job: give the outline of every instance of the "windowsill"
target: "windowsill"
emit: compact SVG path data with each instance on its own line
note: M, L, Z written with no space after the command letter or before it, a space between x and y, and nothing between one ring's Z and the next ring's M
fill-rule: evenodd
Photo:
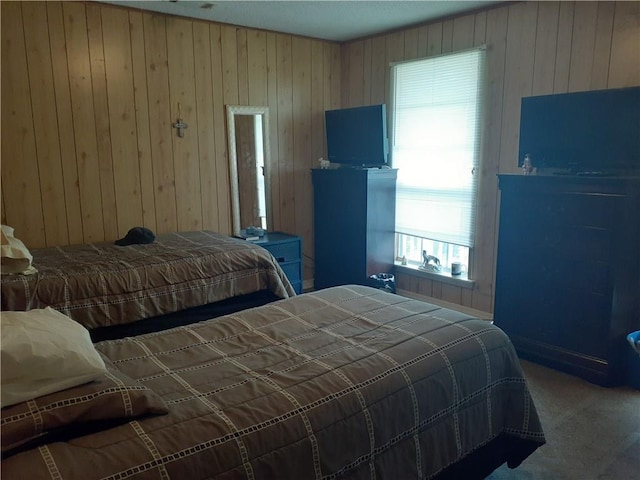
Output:
M395 262L395 272L402 273L429 279L448 284L458 286L462 288L473 289L475 284L475 280L468 279L466 272L460 275L453 276L449 271L433 272L424 270L412 265L403 265L399 262Z

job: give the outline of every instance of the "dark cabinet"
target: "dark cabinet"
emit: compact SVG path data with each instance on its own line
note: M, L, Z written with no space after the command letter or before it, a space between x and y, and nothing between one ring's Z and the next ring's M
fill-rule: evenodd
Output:
M315 264L314 287L318 289L351 283L364 284L370 275L391 272L393 268L395 236L395 203L397 170L393 169L315 169L311 171L314 193L314 230Z
M640 327L640 178L602 178L545 176L499 175L501 198L494 314L494 322L508 334L521 356L568 372L602 385L620 384L624 378L628 354L625 336Z

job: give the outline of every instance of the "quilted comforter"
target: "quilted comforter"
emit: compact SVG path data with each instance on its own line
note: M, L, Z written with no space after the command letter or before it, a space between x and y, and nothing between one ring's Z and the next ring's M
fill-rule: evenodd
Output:
M2 478L57 479L297 479L366 478L389 479L432 478L500 437L510 446L502 460L514 467L544 442L543 432L516 354L504 332L489 323L461 313L367 287L343 286L297 296L209 321L152 334L98 343L97 347L121 372L154 392L166 403L168 414L147 416L115 427L43 444L2 460Z
M268 251L250 242L207 231L158 234L154 243L123 246L105 243L33 249L33 265L39 272L34 275L11 274L1 276L1 310L27 310L49 306L69 316L89 329L132 322L263 290L269 290L282 299L296 294L281 267Z

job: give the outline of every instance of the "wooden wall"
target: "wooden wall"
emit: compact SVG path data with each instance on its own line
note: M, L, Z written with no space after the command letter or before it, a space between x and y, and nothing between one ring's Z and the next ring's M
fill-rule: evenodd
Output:
M342 106L355 106L387 102L389 98L389 63L457 51L480 45L487 44L488 107L480 182L477 240L471 267L476 283L472 290L411 275L397 274L398 288L489 312L493 312L493 302L499 198L496 173L517 173L520 100L525 96L623 87L640 85L640 2L572 2L521 2L348 43L342 47ZM522 252L527 256L535 252Z
M486 311L492 311L499 195L496 173L516 172L520 98L527 95L640 85L639 2L536 2L516 3L340 45L319 40L143 12L90 2L0 2L1 6L2 78L1 130L2 134L2 222L13 226L29 248L116 239L134 225L144 225L158 232L207 228L229 234L231 223L224 105L269 105L270 113L272 159L276 164L273 186L274 228L303 235L306 280L313 276L312 190L309 170L324 153L324 109L388 102L390 62L450 52L482 44L487 44L488 106L480 195L477 245L471 267L477 281L474 290L398 274L398 287ZM178 104L188 127L182 139L171 126L178 116Z
M340 45L296 36L149 13L91 2L1 2L2 74L2 222L14 226L17 234L30 248L117 239L135 225L144 225L158 233L183 230L211 229L230 234L231 222L225 105L269 105L274 176L274 228L303 235L305 255L311 258L313 249L310 169L324 153L324 110L340 106ZM180 114L188 126L182 139L171 125Z

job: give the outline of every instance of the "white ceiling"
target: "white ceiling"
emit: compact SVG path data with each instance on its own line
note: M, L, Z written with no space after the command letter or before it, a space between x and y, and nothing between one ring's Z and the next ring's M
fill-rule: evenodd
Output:
M297 1L279 0L257 0L253 1L233 0L165 0L155 1L133 0L103 0L104 2L181 16L204 19L217 22L299 35L321 39L342 42L378 33L439 19L503 2L486 0L474 1L457 1L383 0L379 1L357 0L353 1L341 0L301 0Z

